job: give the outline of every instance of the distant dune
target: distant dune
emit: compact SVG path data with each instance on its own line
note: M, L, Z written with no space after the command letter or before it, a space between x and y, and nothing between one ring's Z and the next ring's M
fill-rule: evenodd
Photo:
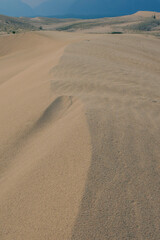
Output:
M16 18L0 15L0 34L11 33L15 33L38 30L39 31L54 30L72 32L79 32L79 31L87 33L129 33L133 32L140 33L149 32L152 34L160 34L160 13L156 12L142 12L142 11L134 14L118 17L111 18L87 19L70 19L48 18L43 17L27 18L22 17L20 18Z
M154 15L154 14L158 17L160 18L160 12L146 11L139 11L137 12L133 15L145 17L150 17Z
M159 38L150 34L127 34L103 34L105 27L101 25L102 19L97 21L90 34L91 28L83 29L73 32L47 31L47 22L51 19L28 19L37 28L43 23L44 31L25 32L17 34L4 34L0 36L0 203L0 240L113 240L159 240L160 232L159 226L160 214L159 202L160 196L160 103L160 42ZM143 14L139 13L133 16L118 18L115 28L108 22L108 31L119 30L118 24L126 24L128 20L133 24L138 24ZM54 19L49 25L56 28L78 23L73 20L58 21ZM116 21L113 19L103 19L104 21ZM88 20L87 24L95 24Z

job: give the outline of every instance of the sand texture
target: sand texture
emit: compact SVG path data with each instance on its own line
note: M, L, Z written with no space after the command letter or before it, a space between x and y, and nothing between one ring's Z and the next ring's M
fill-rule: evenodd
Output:
M116 35L51 32L31 32L0 37L0 240L160 240L160 87L160 40L154 36L133 34Z

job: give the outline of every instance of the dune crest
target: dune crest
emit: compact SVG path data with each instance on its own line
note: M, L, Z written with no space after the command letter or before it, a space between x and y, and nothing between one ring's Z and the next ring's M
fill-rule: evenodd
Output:
M51 70L58 62L63 52L66 45L76 39L74 36L51 33L43 33L45 34L33 33L28 33L19 35L15 37L7 37L0 42L7 51L2 54L0 60L0 66L2 75L0 89L0 100L1 110L0 123L1 127L0 170L0 239L44 239L48 238L63 239L67 239L71 238L72 230L79 208L91 157L90 136L82 101L77 98L66 95L57 95L52 92L50 83L51 75ZM8 67L7 63L11 63L10 71L7 71ZM30 44L24 43L29 40ZM10 44L10 48L6 48Z

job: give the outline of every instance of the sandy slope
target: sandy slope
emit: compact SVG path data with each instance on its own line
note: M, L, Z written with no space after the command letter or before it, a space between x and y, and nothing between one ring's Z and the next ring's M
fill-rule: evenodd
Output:
M61 96L54 94L51 90L50 80L51 76L50 71L58 61L63 52L65 46L70 42L75 41L75 37L71 37L65 34L59 34L58 36L53 33L48 33L44 36L33 33L29 33L10 37L5 37L0 40L4 47L1 52L0 65L1 69L0 102L0 107L1 111L0 118L1 133L0 144L0 190L0 239L21 239L67 239L71 236L71 232L75 219L77 215L85 183L86 176L91 157L90 142L90 137L82 103L76 97L68 96Z
M42 34L34 33L5 37L0 38L0 61L0 107L1 111L0 120L0 158L0 239L4 240L39 239L74 240L139 239L147 239L159 240L159 218L160 180L159 176L160 164L160 130L159 126L160 118L160 41L152 36L136 35L84 35L80 34L47 32Z

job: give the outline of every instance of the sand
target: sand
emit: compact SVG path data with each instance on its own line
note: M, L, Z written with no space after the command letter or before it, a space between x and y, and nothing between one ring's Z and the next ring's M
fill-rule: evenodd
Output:
M0 240L9 240L113 240L131 239L146 240L159 240L160 232L159 222L160 218L159 204L160 194L160 91L160 40L154 36L133 34L115 35L51 32L32 32L28 33L0 37L0 202Z

